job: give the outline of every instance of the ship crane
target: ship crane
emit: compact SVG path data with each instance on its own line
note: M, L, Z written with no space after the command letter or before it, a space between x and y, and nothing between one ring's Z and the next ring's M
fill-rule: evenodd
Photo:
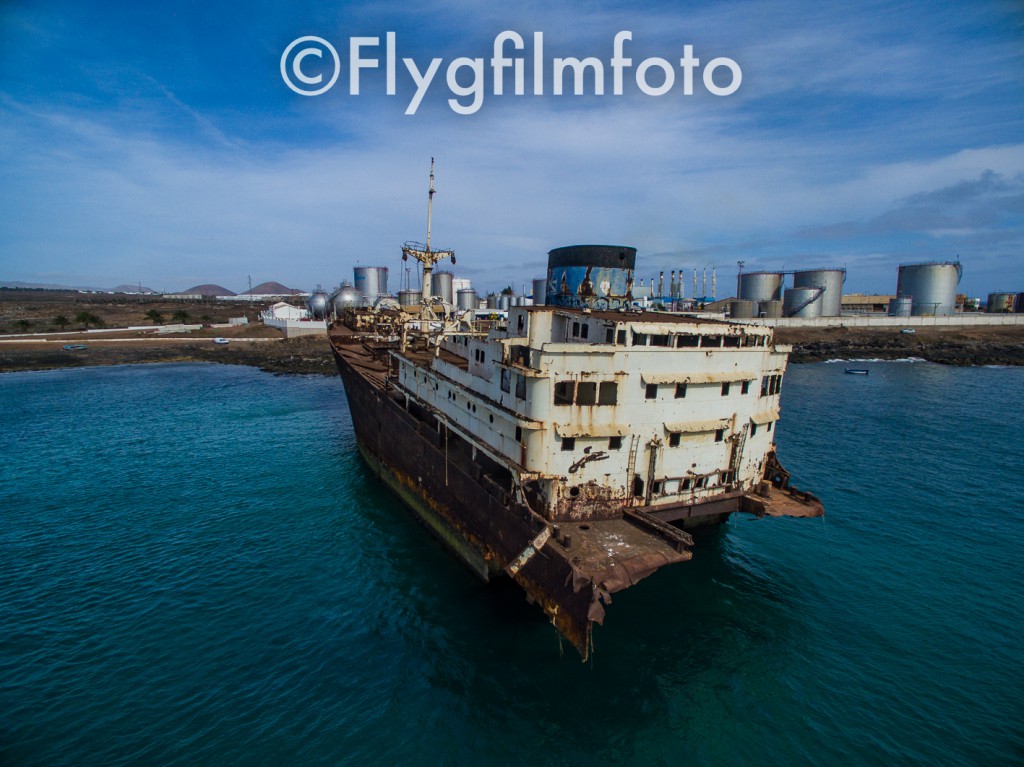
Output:
M432 201L435 193L434 182L434 158L431 158L430 178L428 197L428 214L426 243L412 242L407 242L402 246L403 261L407 261L411 257L419 261L422 265L423 276L422 283L422 301L424 305L429 304L431 296L431 276L434 264L445 258L451 258L453 265L456 261L454 251L449 249L441 249L435 250L431 248L431 235Z

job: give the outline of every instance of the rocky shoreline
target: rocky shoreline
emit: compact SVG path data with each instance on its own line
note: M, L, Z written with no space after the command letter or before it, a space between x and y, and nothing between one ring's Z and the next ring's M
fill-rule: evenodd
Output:
M247 365L275 374L306 374L335 375L336 369L326 338L322 336L308 336L290 339L270 338L251 341L234 340L225 345L214 344L211 338L135 339L123 343L99 342L83 339L86 349L68 352L58 343L0 344L0 372L26 371L88 366L167 362L206 362ZM891 330L855 328L781 329L776 332L777 342L793 345L790 362L797 363L844 359L893 359L918 358L937 363L957 366L986 365L1024 366L1024 326L963 329L939 328L920 329L913 335Z

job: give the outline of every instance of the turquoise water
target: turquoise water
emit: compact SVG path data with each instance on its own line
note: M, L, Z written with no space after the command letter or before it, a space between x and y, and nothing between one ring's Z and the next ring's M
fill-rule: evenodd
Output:
M196 365L133 366L0 375L0 713L0 765L677 764L1006 764L1024 761L1024 601L1021 425L1024 421L1024 369L952 369L923 363L868 363L870 376L844 376L842 364L792 366L784 387L779 454L798 484L824 496L826 520L733 520L721 534L700 544L693 563L668 569L615 598L605 627L596 628L594 661L585 665L515 588L480 584L424 531L364 468L357 455L339 379L274 376L246 368Z

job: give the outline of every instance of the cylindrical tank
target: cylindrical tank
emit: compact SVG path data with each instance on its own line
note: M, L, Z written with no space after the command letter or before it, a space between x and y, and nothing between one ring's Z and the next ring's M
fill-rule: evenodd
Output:
M781 301L783 297L783 290L784 274L777 272L747 272L739 274L738 278L737 299L761 302L762 301L774 300Z
M995 293L989 293L987 301L987 313L1013 313L1017 299L1017 295L1013 293L1008 293L999 292Z
M488 304L487 300L482 298L478 298L477 303L476 310L485 310L488 308Z
M329 296L326 292L318 288L316 291L312 292L307 300L307 308L310 318L318 320L322 320L326 318L328 311Z
M636 249L631 247L608 245L575 245L552 249L548 255L547 291L544 304L572 307L582 307L604 309L630 306L633 299L634 272Z
M765 300L759 302L758 306L759 308L758 316L762 316L768 318L782 318L782 300Z
M417 290L401 290L398 294L398 301L400 306L414 306L420 304L422 297L421 291Z
M730 317L733 319L749 319L755 317L758 306L756 302L747 300L734 300L729 303L730 309Z
M473 310L477 308L477 292L473 289L464 289L457 292L457 308L461 310Z
M889 300L888 315L894 317L910 317L912 313L913 300L912 296L897 296Z
M507 311L512 306L512 302L513 296L502 293L498 298L498 308L503 311Z
M452 273L443 271L432 272L431 279L431 295L441 297L447 304L454 304L453 287L453 277Z
M956 289L962 275L962 266L957 262L935 262L918 264L906 264L898 266L897 296L909 295L913 297L912 316L947 316L953 314L956 297Z
M784 317L816 318L821 316L821 301L824 291L819 287L793 287L785 290L782 309Z
M816 287L825 288L820 300L821 306L821 316L830 317L841 316L842 290L846 275L845 269L837 268L794 271L793 287Z
M533 280L533 301L534 305L542 305L545 303L547 291L547 279L542 278Z
M486 296L486 309L498 309L499 305L499 296L493 293Z
M388 271L387 267L362 267L356 266L354 270L354 282L356 290L362 295L367 304L373 304L379 297L386 296L388 290L387 285Z

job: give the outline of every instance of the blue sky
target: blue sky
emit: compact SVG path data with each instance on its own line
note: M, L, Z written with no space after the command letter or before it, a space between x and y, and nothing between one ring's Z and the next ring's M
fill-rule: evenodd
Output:
M548 249L577 242L635 245L640 275L717 267L720 296L733 293L738 260L749 270L846 266L848 291L892 292L899 262L962 259L962 289L973 295L1024 287L1024 10L1020 2L826 4L818 2L631 3L311 2L6 2L0 9L0 280L107 286L136 281L167 291L211 281L236 290L269 279L305 289L351 279L353 265L388 265L397 289L402 241L425 238L426 179L431 155L437 159L433 243L456 249L457 272L485 291L543 276ZM552 95L549 71L546 95L511 95L511 73L498 97L490 80L478 112L461 116L449 109L445 69L456 56L489 58L494 37L506 29L527 37L526 82L531 94L531 34L543 31L546 58L595 56L608 68L616 32L632 31L623 95L602 95ZM696 78L695 94L644 95L631 79L640 60L657 56L677 63L686 44L702 62L728 56L742 68L742 86L731 96L712 96ZM415 88L399 62L396 95L387 96L383 69L363 71L359 96L349 94L348 39L396 32L398 58L413 58L422 70L434 56L444 61L415 116L404 113ZM321 36L337 48L343 61L339 83L320 97L299 97L282 82L279 60L290 41L305 35Z

